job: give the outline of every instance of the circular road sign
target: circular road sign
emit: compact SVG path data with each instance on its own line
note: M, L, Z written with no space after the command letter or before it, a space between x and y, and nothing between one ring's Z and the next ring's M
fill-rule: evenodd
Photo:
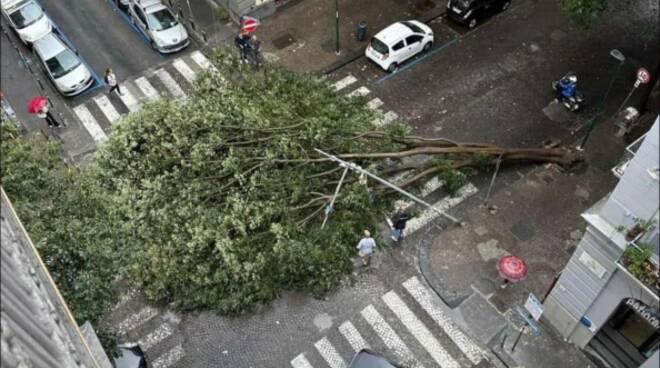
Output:
M257 20L253 18L249 18L245 17L248 19L245 19L242 23L242 30L245 32L250 33L255 32L259 24L258 20Z
M642 67L643 68L639 68L637 72L637 79L640 83L645 84L649 83L650 79L650 74L648 70Z

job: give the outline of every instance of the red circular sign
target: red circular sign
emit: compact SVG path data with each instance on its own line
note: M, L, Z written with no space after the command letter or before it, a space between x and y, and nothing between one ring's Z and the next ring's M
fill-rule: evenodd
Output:
M639 68L637 72L637 79L640 83L645 84L649 83L650 79L650 74L648 70L642 67L643 68Z
M257 28L259 24L257 20L253 19L247 19L243 22L242 29L245 32L251 33L254 32Z
M527 266L523 260L519 258L512 255L508 255L501 258L498 262L496 266L499 272L500 276L506 280L514 282L521 281L526 278L528 269Z

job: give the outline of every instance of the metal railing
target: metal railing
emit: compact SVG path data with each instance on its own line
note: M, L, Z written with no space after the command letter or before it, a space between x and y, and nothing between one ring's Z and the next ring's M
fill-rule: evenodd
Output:
M612 168L612 171L615 176L620 179L624 174L627 167L636 154L637 150L639 149L647 134L647 133L642 136L626 147L626 151L620 161L616 166Z

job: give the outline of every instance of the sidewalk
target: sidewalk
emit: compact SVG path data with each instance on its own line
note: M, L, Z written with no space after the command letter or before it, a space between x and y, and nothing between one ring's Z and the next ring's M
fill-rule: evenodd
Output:
M525 300L530 292L542 299L551 286L554 278L564 267L582 236L585 225L580 215L614 188L616 179L610 170L619 159L625 146L613 136L614 128L603 122L596 129L586 147L587 164L570 172L563 172L553 165L541 166L528 173L513 185L495 193L487 206L475 206L464 215L465 227L451 227L438 234L426 249L420 251L420 266L427 280L439 295L462 316L465 325L472 335L488 346L508 365L539 368L547 367L582 368L595 366L581 351L554 334L552 327L541 319L541 336L524 333L513 354L511 348L523 322L516 311L516 307L524 308ZM515 254L527 263L529 270L527 280L501 288L502 282L496 269L496 261L505 254Z

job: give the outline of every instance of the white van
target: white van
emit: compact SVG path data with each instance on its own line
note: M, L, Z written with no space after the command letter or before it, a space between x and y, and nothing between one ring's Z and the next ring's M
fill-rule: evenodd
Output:
M51 32L52 30L52 25L50 21L39 4L34 0L1 0L1 4L2 12L7 19L12 28L15 30L19 37L26 45L30 46L33 42Z

